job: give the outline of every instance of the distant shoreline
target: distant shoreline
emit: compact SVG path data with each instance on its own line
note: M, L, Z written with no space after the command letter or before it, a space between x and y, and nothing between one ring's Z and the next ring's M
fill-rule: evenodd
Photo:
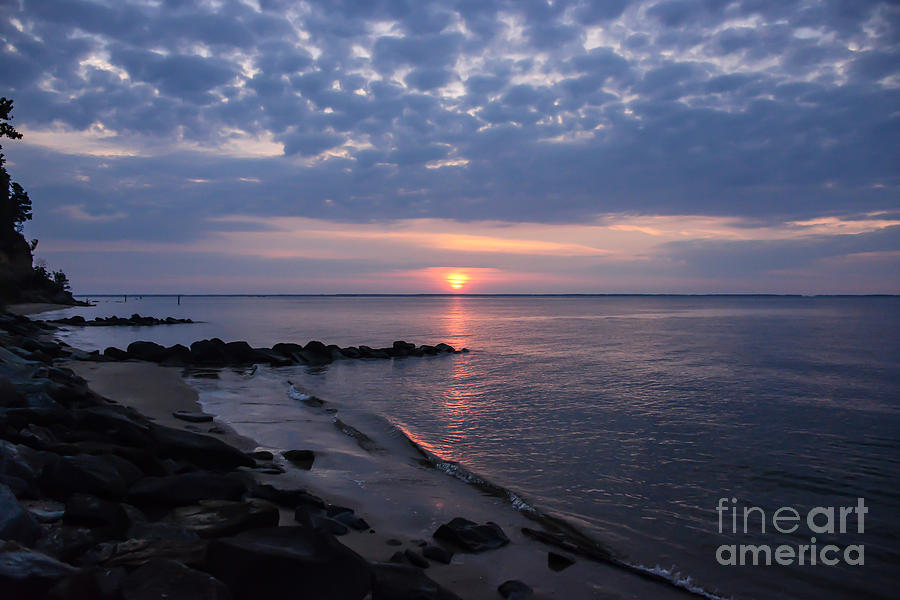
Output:
M383 293L288 294L249 293L219 294L130 293L112 294L72 294L78 298L115 298L128 296L134 298L148 297L152 298L177 297L189 298L210 297L224 298L229 297L324 297L328 298L339 297L434 297L443 298L464 297L487 298L497 297L501 298L574 297L646 297L650 298L671 297L698 298L719 297L727 298L731 297L746 298L750 297L775 298L900 298L900 294L814 294L808 295L798 294L746 293L710 293L706 294L646 293L590 293L530 294L518 293L502 294L448 293L444 294L434 293L389 294Z

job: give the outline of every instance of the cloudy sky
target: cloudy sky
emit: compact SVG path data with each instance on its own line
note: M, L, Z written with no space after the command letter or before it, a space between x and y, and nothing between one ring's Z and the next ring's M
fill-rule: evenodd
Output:
M449 292L449 278L467 292L677 292L900 293L900 5L866 0L608 0L306 1L0 0L2 94L15 99L14 124L25 138L3 143L12 175L30 192L36 210L25 234L39 238L38 256L68 272L77 292L300 292Z

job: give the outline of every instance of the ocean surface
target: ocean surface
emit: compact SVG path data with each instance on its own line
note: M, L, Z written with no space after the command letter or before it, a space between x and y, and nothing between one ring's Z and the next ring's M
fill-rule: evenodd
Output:
M102 349L143 338L168 345L213 337L261 346L318 339L327 344L385 346L398 339L471 348L471 353L439 357L337 362L326 367L269 369L262 381L281 399L289 378L298 389L383 417L438 457L456 462L553 515L562 517L630 563L677 572L713 595L740 598L896 598L900 547L900 298L894 297L303 297L181 297L145 297L93 298L98 306L65 310L56 314L187 316L203 323L145 328L69 328L65 335L73 346ZM838 565L722 566L716 549L729 544L837 546ZM861 534L854 514L849 515L845 533L811 533L804 519L795 533L775 532L770 518L780 507L792 507L803 518L812 507L856 506L861 497L868 509ZM763 534L756 510L745 535L740 511L737 535L731 529L731 512L723 513L723 533L716 507L722 497L724 507L759 506L769 519ZM280 439L292 425L283 412L256 419L252 434L261 442ZM241 394L233 394L228 414L266 416L259 404L242 406ZM847 565L844 548L864 545L863 565ZM228 377L212 385L228 386Z

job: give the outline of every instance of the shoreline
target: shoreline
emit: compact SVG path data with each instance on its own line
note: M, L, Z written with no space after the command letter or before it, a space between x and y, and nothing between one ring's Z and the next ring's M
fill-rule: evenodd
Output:
M686 598L689 594L623 571L567 553L575 562L561 573L548 568L548 552L559 550L523 537L521 529L535 524L508 504L491 499L472 487L433 468L426 477L429 488L401 499L383 498L357 483L368 478L386 478L393 488L394 476L402 488L404 459L413 459L416 451L402 442L386 454L361 452L354 440L332 426L339 423L328 409L311 410L292 432L317 452L317 467L310 471L298 471L276 456L276 464L287 466L286 474L251 474L256 481L285 489L301 488L348 506L371 522L375 532L344 535L337 540L373 564L384 564L396 550L418 551L418 539L429 540L438 525L460 515L478 522L496 521L513 542L504 547L480 554L457 553L450 566L433 562L424 574L460 597L476 600L500 597L497 586L510 579L520 579L535 589L535 599L588 597L609 598ZM158 424L197 433L209 433L205 426L214 425L220 429L211 436L247 453L260 445L222 417L199 427L174 418L171 413L177 410L197 412L209 404L201 400L202 391L191 385L176 368L138 361L101 363L68 360L62 363L85 379L90 389L122 406L131 408ZM293 511L280 507L281 525L294 525ZM398 547L388 541L401 540Z

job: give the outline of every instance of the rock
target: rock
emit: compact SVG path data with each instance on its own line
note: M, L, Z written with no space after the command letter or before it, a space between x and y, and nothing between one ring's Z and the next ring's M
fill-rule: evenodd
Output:
M445 564L450 564L453 556L453 553L439 546L428 545L423 548L422 553L428 559Z
M332 516L333 519L346 526L359 531L364 531L370 529L369 524L362 518L351 511L343 511Z
M310 470L315 460L315 453L310 450L289 450L282 452L282 456L300 469Z
M196 505L177 508L172 513L173 520L181 526L205 538L233 535L245 530L258 527L276 527L279 522L279 511L276 506L263 500L252 499L244 502L207 500L201 501Z
M193 363L202 364L213 364L218 365L226 363L225 343L217 339L212 340L202 340L196 341L190 345L190 349Z
M127 499L131 504L146 505L183 506L197 503L201 500L232 500L240 498L246 490L244 482L235 475L228 474L222 475L200 471L162 477L147 477L138 481L128 490Z
M28 500L21 502L22 506L40 523L54 523L61 520L65 512L65 504L51 500L42 499L40 500Z
M417 349L426 355L435 355L439 353L436 347L428 345L422 345Z
M307 364L314 366L327 364L333 361L331 352L325 344L319 341L315 340L306 344L298 354Z
M193 356L190 349L180 344L176 344L167 348L166 349L166 357L161 363L165 365L177 365L177 366L190 364Z
M340 522L331 518L319 515L310 515L302 506L295 510L295 521L301 524L309 523L312 528L329 533L336 536L342 536L349 533L349 527Z
M122 584L122 600L157 600L161 599L174 600L231 600L231 594L222 582L206 573L192 569L178 562L167 559L153 559L126 576Z
M141 522L133 523L127 534L128 539L159 540L182 540L193 541L201 539L195 532L186 529L177 524L161 521L156 522Z
M28 545L33 544L42 533L41 529L36 520L19 502L8 486L0 484L0 539L12 540Z
M122 350L114 347L107 347L103 352L103 356L118 361L127 360L129 356L128 352Z
M169 458L184 458L204 468L229 470L242 466L254 467L255 461L239 450L213 437L153 424L150 429L151 436L156 443L160 455Z
M64 498L74 493L84 493L104 498L117 499L121 498L127 490L127 482L120 472L117 462L108 456L96 456L85 454L78 454L73 456L64 456L47 466L41 476L41 486L51 497Z
M320 498L309 493L302 489L287 490L274 487L268 484L254 484L250 491L250 495L260 498L268 500L275 503L295 508L301 505L321 509L325 508L325 502Z
M290 359L297 355L303 350L303 346L293 343L277 343L272 348L273 351L285 358Z
M408 548L404 552L405 557L413 566L424 569L429 567L430 565L426 559L419 553L412 549Z
M87 494L73 494L66 501L63 522L69 525L82 526L99 530L98 534L110 539L123 539L131 524L128 516L121 504L107 501Z
M159 362L166 358L167 355L166 348L153 342L145 341L137 341L129 344L126 351L129 357L152 362Z
M102 435L103 440L107 442L114 441L121 444L143 448L152 445L153 441L150 432L150 426L149 421L131 409L122 406L102 405L82 409L72 412L76 422L75 427L92 431Z
M214 416L205 413L179 410L173 412L172 416L178 419L190 422L212 422Z
M231 538L220 538L210 543L207 558L208 571L224 582L234 595L235 600L245 600L263 598L291 598L302 599L340 598L344 600L360 600L370 592L371 569L364 559L326 533L303 527L280 527L248 531Z
M340 351L343 356L347 358L356 359L361 357L359 349L351 346L352 347L342 348Z
M260 461L270 461L274 459L273 452L262 450L249 453L249 456L255 460Z
M570 558L552 551L548 552L548 567L554 571L562 571L575 563L575 561Z
M264 363L277 367L284 366L288 366L294 364L293 360L289 358L286 358L279 353L265 348L253 348L254 354L253 362Z
M509 539L498 525L491 522L481 525L462 518L455 518L448 523L442 525L434 532L433 537L453 544L468 552L481 552L502 547L509 543Z
M26 598L41 598L56 584L61 580L78 572L76 568L43 554L21 546L13 542L0 542L0 589L3 593L3 598L17 599Z
M439 343L434 347L438 352L451 353L455 352L455 349L451 346L445 343Z
M533 589L526 584L518 580L508 580L500 585L497 589L501 596L508 600L525 600L533 595Z
M225 344L225 354L229 363L251 363L255 361L258 355L250 345L245 341L230 342Z
M377 563L372 566L374 573L373 593L372 600L459 600L459 597L427 577L421 569L401 564L383 563Z
M205 562L208 542L204 540L144 539L130 539L123 542L100 544L89 558L88 562L92 562L108 567L115 567L119 566L130 567L142 565L153 559L164 558L174 560L190 566L202 566Z
M402 542L401 541L397 539L392 538L387 540L386 539L386 544L392 546L401 546Z
M50 458L45 454L23 445L19 445L0 439L0 474L20 479L26 482L34 482L38 480L46 464Z

